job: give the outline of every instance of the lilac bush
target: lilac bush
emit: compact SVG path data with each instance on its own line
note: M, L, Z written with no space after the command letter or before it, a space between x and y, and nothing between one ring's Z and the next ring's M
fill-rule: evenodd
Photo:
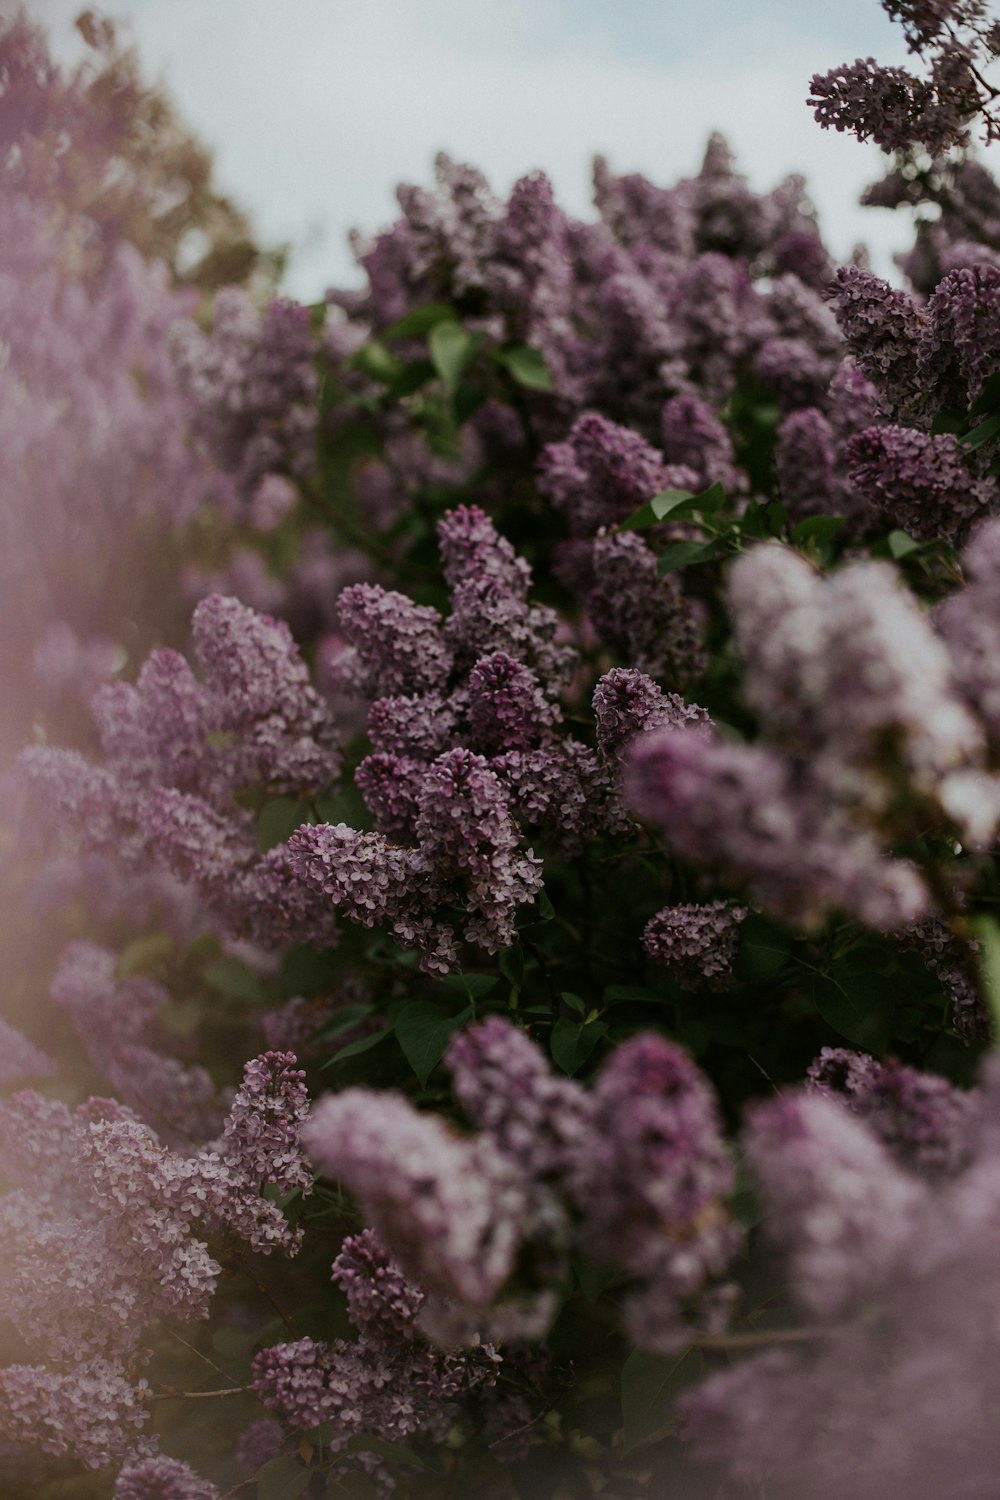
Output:
M172 230L155 231L143 184L195 169L171 134L139 140L134 61L121 118L108 114L98 74L60 72L26 20L0 25L1 375L7 383L4 687L0 885L9 910L0 1045L0 1459L25 1500L71 1489L86 1500L573 1495L988 1495L997 1468L992 1293L998 1224L995 1032L1000 1014L1000 490L1000 191L967 141L997 134L990 70L1000 31L982 0L884 0L913 57L913 70L859 60L809 85L819 123L877 141L894 159L866 200L916 214L899 286L831 259L800 178L754 194L719 135L695 175L668 187L594 163L594 218L568 216L540 171L499 197L473 167L439 156L432 187L400 186L398 221L354 246L363 284L305 308L279 296L238 257L226 286L208 261L183 284L176 236L209 211L196 194ZM48 148L61 128L80 149L67 163Z

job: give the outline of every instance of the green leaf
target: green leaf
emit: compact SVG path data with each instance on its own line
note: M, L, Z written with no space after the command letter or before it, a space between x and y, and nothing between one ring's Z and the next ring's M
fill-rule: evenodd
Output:
M843 1037L860 1047L879 1055L886 1051L892 1030L892 1003L890 982L884 976L869 969L856 969L845 963L834 965L827 974L814 976L814 999L821 1017Z
M527 345L511 345L494 351L494 360L506 369L516 383L526 388L541 391L551 391L554 386L542 352Z
M347 1452L365 1452L376 1453L393 1464L422 1469L425 1465L421 1456L405 1445L387 1440L374 1435L361 1434L353 1434L345 1444Z
M818 515L806 518L797 524L792 535L793 542L797 545L803 545L813 541L822 548L827 545L844 524L844 517Z
M257 831L260 850L263 854L276 846L287 842L288 838L301 826L315 821L309 804L303 800L289 797L279 797L265 804L258 814Z
M785 967L790 955L790 944L788 938L764 918L752 913L741 923L736 963L736 969L741 978L761 980L770 977Z
M920 544L902 530L893 530L888 535L886 539L891 556L896 560L901 560L919 549Z
M623 531L643 529L660 523L668 516L682 506L687 510L695 499L693 492L686 490L668 490L655 495L636 510L616 529Z
M574 1012L582 1017L586 1015L587 1008L585 1003L581 997L571 992L561 992L561 998Z
M499 982L498 975L471 972L451 974L442 979L442 987L467 997L471 1003L489 995Z
M392 1034L392 1028L388 1027L379 1031L369 1034L346 1045L340 1049L322 1065L323 1069L329 1068L341 1060L364 1053L378 1045L387 1037Z
M383 339L405 338L424 334L441 322L457 320L454 308L448 304L438 303L431 303L411 310L388 328L382 335Z
M1000 371L988 377L980 395L970 409L970 418L1000 408Z
M954 435L960 434L967 428L968 416L964 411L952 409L945 409L938 413L932 421L930 429L931 435L953 434Z
M522 987L524 976L524 954L519 942L515 942L508 948L501 951L498 960L498 967L501 973L515 991Z
M971 431L960 439L961 444L970 451L975 451L987 443L1000 436L1000 414L992 414L979 424Z
M718 539L709 542L683 541L670 545L660 554L657 572L661 576L693 564L705 562L719 555L723 550Z
M670 1419L672 1399L689 1378L694 1362L685 1366L693 1352L689 1347L678 1357L666 1357L635 1349L629 1355L622 1369L621 1394L623 1425L623 1448L627 1452L643 1444L659 1433Z
M221 955L204 968L203 977L211 987L233 999L261 1003L266 997L266 991L259 977L240 959L232 955Z
M428 334L428 348L433 365L449 392L455 392L464 372L469 366L483 341L482 335L469 333L458 321L447 320L435 323Z
M304 1492L311 1480L311 1472L290 1456L281 1456L266 1463L256 1474L257 1500L294 1500Z
M353 357L352 364L372 379L383 384L390 384L401 376L407 366L403 361L377 341L372 341L361 348Z
M994 1044L1000 1036L1000 927L994 918L980 914L972 919L971 926L980 944L979 965L981 987L993 1022Z
M624 1003L663 1004L665 998L663 994L648 988L640 986L618 985L612 985L605 988L602 999L604 1006L611 1006Z
M590 1055L597 1043L607 1032L606 1024L599 1020L583 1023L576 1022L562 1017L554 1025L550 1040L551 1054L558 1067L565 1073L571 1076L579 1069Z
M465 1010L456 1016L445 1015L432 1001L417 999L406 1003L395 1017L395 1033L401 1049L412 1067L422 1087L426 1087L430 1075L439 1062L452 1036L468 1017L469 1011Z

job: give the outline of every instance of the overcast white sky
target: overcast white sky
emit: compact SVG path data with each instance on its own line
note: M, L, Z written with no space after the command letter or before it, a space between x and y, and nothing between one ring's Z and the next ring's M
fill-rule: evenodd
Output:
M909 239L905 222L890 213L856 208L860 187L882 173L886 160L877 149L819 129L804 102L810 75L860 55L903 62L906 49L876 0L105 0L105 12L128 23L149 73L166 81L188 120L216 153L220 184L252 215L261 240L294 245L286 289L305 300L316 300L326 286L357 281L345 236L351 225L370 231L395 218L393 188L401 180L428 182L437 149L477 164L501 191L524 172L541 166L553 178L561 204L579 216L590 215L590 160L602 151L617 171L640 170L664 185L696 170L710 130L725 132L754 188L768 189L791 170L806 174L828 244L841 259L864 238L882 275L890 273L890 253ZM48 24L60 52L72 45L71 22L83 0L26 0L29 15ZM0 14L15 8L13 0L0 0Z

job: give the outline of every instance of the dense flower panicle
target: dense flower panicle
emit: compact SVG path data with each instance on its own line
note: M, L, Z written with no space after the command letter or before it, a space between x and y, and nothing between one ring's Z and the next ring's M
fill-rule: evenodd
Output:
M703 674L707 662L700 624L691 602L686 598L676 573L658 577L656 554L636 532L599 535L593 546L594 586L586 603L590 618L601 639L641 671L680 687Z
M305 1145L317 1167L352 1190L376 1233L402 1269L427 1293L452 1304L446 1312L447 1343L457 1324L465 1323L465 1340L470 1340L489 1317L491 1306L513 1269L527 1202L524 1186L514 1168L488 1140L465 1140L451 1133L439 1118L420 1114L401 1096L351 1089L319 1100L304 1130ZM431 1337L444 1331L424 1308L420 1324Z
M112 1500L218 1500L219 1492L216 1486L202 1478L185 1462L160 1456L127 1463L120 1471L116 1481Z
M736 954L740 927L747 914L747 908L718 901L702 905L676 905L663 908L645 925L641 940L644 951L656 962L664 966L684 985L717 987L725 984L731 973Z
M927 326L918 350L918 365L927 388L933 390L938 405L964 409L977 400L988 377L995 372L1000 356L1000 266L979 263L972 266L951 270L937 285L926 305Z
M581 1236L585 1248L599 1260L616 1263L638 1280L626 1301L625 1316L631 1337L640 1346L668 1352L690 1341L693 1325L714 1327L726 1317L732 1297L719 1283L738 1251L742 1237L722 1205L733 1184L733 1164L723 1141L715 1102L705 1079L681 1049L648 1033L624 1042L602 1067L592 1093L591 1129L579 1158L574 1189L583 1217Z
M842 1049L824 1048L807 1072L808 1082L814 1090L842 1102L856 1115L864 1120L899 1162L934 1180L954 1176L971 1158L973 1143L972 1127L978 1103L976 1093L959 1090L942 1077L918 1071L894 1061L882 1064L870 1057Z
M712 726L711 715L697 705L687 703L675 693L666 693L646 674L634 668L614 668L599 679L594 691L593 700L598 748L605 761L618 766L624 761L628 744L634 735L659 729L702 726L702 732L708 736Z
M460 748L436 759L428 773L421 789L416 835L421 852L452 878L467 879L467 900L471 918L466 925L466 936L491 953L513 941L514 918L519 905L533 900L541 885L541 863L530 850L522 852L503 786L484 759Z
M747 1156L768 1204L767 1229L788 1258L794 1292L804 1313L823 1319L835 1319L890 1281L907 1254L928 1190L914 1178L893 1169L890 1156L878 1137L847 1111L819 1093L789 1095L754 1107L746 1143Z
M952 144L947 134L944 141L924 133L933 111L933 90L930 84L903 68L882 66L870 57L812 77L808 102L813 108L816 120L822 127L854 132L862 142L871 138L886 152L907 148L919 139L931 150L940 144Z
M561 716L558 706L547 698L533 673L504 652L495 652L479 660L470 673L468 683L468 722L473 747L486 754L514 749L526 749L558 723Z
M789 922L812 926L829 905L843 906L877 929L893 930L930 914L931 897L917 869L903 860L887 858L879 842L868 830L851 823L817 788L796 787L787 762L772 748L710 742L688 730L674 730L639 736L631 750L625 793L632 808L662 826L676 850L696 862L715 864L734 882L750 881L760 904Z
M519 821L538 831L548 844L566 854L576 854L588 839L605 832L620 833L628 831L628 820L621 806L615 778L598 753L579 741L566 738L526 751L509 751L489 762L492 770L508 790Z
M328 1423L330 1449L343 1454L348 1439L363 1434L385 1442L402 1442L417 1435L441 1442L462 1412L463 1398L480 1387L494 1384L499 1357L489 1348L451 1352L434 1349L417 1340L389 1336L377 1328L352 1344L341 1340L322 1344L309 1338L263 1350L253 1361L252 1385L256 1395L291 1431L308 1431ZM380 1495L390 1494L394 1485L383 1461L364 1451L362 1444L352 1444L346 1466L372 1472Z
M220 290L215 301L212 333L204 333L192 322L177 323L172 332L172 353L193 407L192 431L200 448L231 476L237 496L248 506L256 505L262 481L284 471L301 478L313 467L316 437L317 347L309 326L308 309L282 299L274 300L261 315L243 290L233 287Z
M777 474L782 499L790 518L795 522L817 514L849 516L860 507L838 464L839 452L833 427L823 412L814 407L806 406L787 415L780 425L775 458Z
M1000 523L991 519L978 528L961 556L970 581L966 588L945 600L935 612L934 619L947 647L953 673L959 689L985 728L994 756L1000 741L1000 660L997 653L1000 636Z
M996 482L974 476L955 437L949 434L930 435L898 425L866 428L851 439L846 450L852 488L868 505L880 511L918 540L934 540L940 537L955 544L965 540L973 525L997 506Z
M696 471L698 490L719 482L730 496L742 493L746 487L746 477L735 463L732 441L724 425L706 403L695 395L677 395L665 403L661 416L661 430L664 455L669 464L682 464Z
M445 1059L456 1095L470 1121L532 1179L558 1179L566 1175L586 1139L589 1126L589 1102L582 1088L570 1079L556 1076L544 1055L521 1029L500 1017L492 1017L458 1034L450 1043Z
M681 459L688 472L681 476L669 473L660 454L633 431L590 412L577 419L564 442L548 444L538 462L538 482L541 490L566 517L574 536L590 536L602 526L614 526L661 490L685 487L676 480L690 478L698 488L698 472Z
M344 1240L332 1269L333 1278L346 1294L351 1322L361 1332L393 1336L412 1337L414 1321L424 1295L406 1279L370 1229Z
M369 707L367 724L369 736L377 752L429 760L451 747L455 737L457 724L455 711L448 699L441 693L434 693L378 698Z
M427 762L413 757L377 751L360 762L354 777L356 787L360 791L366 806L375 818L381 833L408 843L413 843L421 789L427 770Z
M148 1123L176 1143L201 1143L215 1134L222 1122L221 1098L205 1068L195 1065L185 1065L151 1045L152 1027L157 1011L170 998L166 988L142 976L119 981L115 973L115 957L109 950L78 940L63 952L52 986L52 998L70 1014L78 1034L94 1066L103 1073L118 1097Z
M891 1493L933 1500L944 1491L971 1497L989 1493L999 1453L989 1417L998 1389L991 1307L1000 1207L1000 1185L995 1156L996 1074L991 1068L984 1073L974 1160L929 1188L887 1156L866 1122L852 1120L848 1110L820 1097L791 1097L763 1107L764 1140L752 1126L751 1154L764 1192L765 1221L788 1260L799 1301L820 1316L833 1316L833 1327L799 1350L772 1350L710 1380L686 1400L688 1432L704 1455L724 1464L729 1473L791 1495L806 1493L831 1500L849 1490L869 1500Z
M0 1087L6 1087L10 1084L53 1076L57 1070L56 1061L16 1028L0 1016Z
M272 784L279 790L320 785L335 778L339 769L338 746L328 711L316 692L286 623L259 614L233 599L212 594L198 605L192 620L193 648L207 689L214 701L216 730L238 737L236 785L242 778Z
M949 655L892 567L874 562L856 563L825 580L790 549L762 545L739 560L729 575L729 598L738 644L746 662L746 695L774 738L810 756L813 771L835 793L878 810L888 793L878 784L902 763L915 790L935 799L961 823L966 836L978 843L988 842L997 816L988 779L983 775L978 793L986 804L977 811L963 808L964 774L978 772L984 763L981 731L952 687Z
M341 671L346 683L373 696L390 695L407 691L432 691L442 686L451 668L451 654L440 632L440 616L431 607L416 605L405 596L371 584L357 584L343 590L337 602L342 630L355 654L344 660Z
M241 1471L254 1475L264 1464L281 1455L285 1444L285 1431L281 1423L273 1418L264 1418L249 1425L238 1437L234 1450L234 1461Z
M923 389L918 372L918 359L926 318L909 296L858 266L847 266L838 270L831 285L830 294L838 323L857 369L875 385L882 401L895 405L906 404Z
M248 1062L225 1123L224 1132L227 1159L232 1167L252 1182L277 1186L283 1194L295 1190L309 1192L313 1177L306 1166L300 1141L300 1132L308 1110L308 1098L304 1084L304 1072L295 1067L296 1057L291 1053L268 1052Z
M917 952L929 970L937 977L949 1003L951 1024L966 1044L987 1041L992 1034L993 1024L981 991L978 970L982 946L974 939L958 939L943 922L931 919L904 930L897 936L902 945Z
M67 1372L54 1372L39 1366L11 1365L0 1369L0 1429L9 1439L37 1444L44 1452L56 1455L73 1454L88 1468L99 1469L136 1452L150 1451L150 1441L141 1434L149 1416L147 1381L133 1381L118 1364L98 1358Z
M469 668L486 655L500 650L532 669L546 691L555 691L569 679L577 663L577 652L556 639L559 621L555 611L545 606L529 605L527 598L531 582L530 568L478 507L460 506L444 515L437 526L445 577L451 591L452 612L445 625L445 635L459 665Z

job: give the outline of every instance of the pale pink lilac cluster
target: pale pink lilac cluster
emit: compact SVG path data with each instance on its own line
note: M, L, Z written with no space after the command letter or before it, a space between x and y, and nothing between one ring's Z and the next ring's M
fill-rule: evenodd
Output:
M829 1497L850 1493L865 1497L902 1494L928 1500L944 1492L971 1498L989 1492L999 1453L988 1414L997 1398L998 1378L991 1313L1000 1204L997 1165L997 1078L990 1065L964 1123L964 1150L954 1169L932 1184L896 1158L880 1138L881 1112L858 1120L848 1108L813 1092L793 1094L755 1109L746 1138L749 1157L763 1198L766 1229L790 1274L792 1290L813 1337L769 1350L710 1378L685 1401L687 1431L705 1458L744 1482L765 1483L777 1493ZM918 1110L958 1124L943 1094L933 1104L926 1094Z
M336 1457L334 1476L359 1468L373 1477L380 1494L391 1493L394 1483L379 1460L379 1442L405 1442L419 1437L440 1442L465 1413L471 1396L495 1385L502 1358L489 1343L466 1349L439 1349L428 1343L418 1330L418 1318L425 1295L409 1281L370 1229L346 1239L333 1265L333 1277L346 1294L349 1314L358 1338L321 1343L310 1338L269 1347L254 1358L251 1384L256 1395L277 1417L283 1429L294 1434L324 1426L327 1446ZM364 1436L375 1440L371 1450L365 1449Z
M193 621L194 652L200 678L178 652L160 649L147 660L135 685L119 681L99 690L92 704L105 761L96 765L75 751L41 747L25 750L19 764L30 808L42 831L75 837L83 848L116 855L134 864L160 863L186 884L193 884L226 930L278 947L302 940L332 941L333 915L292 878L282 844L261 857L253 814L240 803L241 792L264 789L272 795L323 791L338 777L340 765L339 740L285 623L257 614L236 600L213 595L198 606Z
M203 1479L187 1464L179 1460L162 1457L153 1457L126 1464L120 1471L116 1481L112 1500L218 1500L219 1492L216 1486Z
M831 905L845 908L876 928L897 929L933 913L936 901L918 866L893 856L890 847L928 819L958 830L963 843L973 848L988 848L1000 816L999 786L991 772L984 724L963 700L951 653L888 564L858 562L825 579L791 549L767 544L741 558L730 573L729 595L736 637L745 665L745 696L761 722L764 738L754 745L702 741L683 731L642 737L632 754L631 794L638 811L664 826L673 845L689 858L718 865L731 880L749 881L764 905L791 921L814 923Z
M591 1091L554 1074L535 1046L511 1023L497 1016L455 1038L446 1057L460 1101L478 1133L457 1137L439 1117L421 1113L400 1096L354 1089L319 1100L304 1134L316 1166L351 1189L382 1242L427 1295L417 1318L422 1331L445 1347L491 1338L539 1337L553 1317L567 1250L574 1242L595 1259L616 1265L630 1280L624 1313L631 1337L642 1347L668 1352L691 1342L693 1328L714 1329L725 1323L734 1295L725 1278L743 1240L724 1202L733 1187L733 1168L709 1086L683 1050L652 1034L639 1035L622 1044L601 1068Z
M225 1109L219 1093L206 1069L196 1064L186 1064L154 1044L156 1014L170 997L165 987L143 976L120 979L115 974L115 954L90 942L76 941L62 953L50 993L57 1004L69 1013L78 1036L93 1066L101 1073L117 1097L169 1143L180 1147L203 1144L220 1130Z
M8 1315L37 1362L0 1369L0 1430L11 1439L38 1441L47 1453L73 1453L88 1466L99 1467L150 1445L142 1434L148 1415L148 1385L140 1372L151 1354L145 1343L149 1326L162 1319L183 1322L205 1318L222 1269L219 1258L233 1241L260 1253L295 1252L300 1239L266 1189L309 1191L312 1181L298 1140L307 1098L292 1055L273 1053L250 1062L219 1141L186 1156L169 1149L129 1108L110 1100L91 1099L74 1111L27 1090L0 1106L0 1159L11 1188L0 1201L3 1299ZM204 1235L218 1240L215 1254Z

